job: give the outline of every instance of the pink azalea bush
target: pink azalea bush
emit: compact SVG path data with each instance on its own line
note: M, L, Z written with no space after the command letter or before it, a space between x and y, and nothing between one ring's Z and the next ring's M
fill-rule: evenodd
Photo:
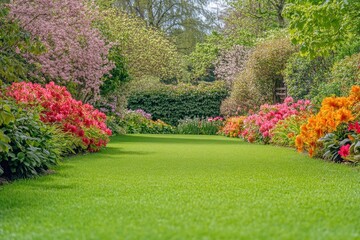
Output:
M244 121L244 129L242 133L242 137L248 141L251 142L258 140L268 143L271 138L271 131L276 125L280 120L283 120L290 116L298 115L302 112L306 110L311 106L311 102L308 100L301 100L294 102L293 98L289 97L282 103L273 105L265 104L260 107L260 111L247 117Z
M73 137L81 139L83 145L82 147L90 151L97 151L108 143L112 131L106 127L106 115L99 111L89 104L85 104L72 98L71 94L67 90L66 88L56 85L52 82L43 87L39 84L21 82L19 83L14 83L8 87L6 91L8 96L14 99L19 103L25 104L31 107L41 107L42 111L41 120L46 123L51 124L59 124L63 130L63 131L72 133Z

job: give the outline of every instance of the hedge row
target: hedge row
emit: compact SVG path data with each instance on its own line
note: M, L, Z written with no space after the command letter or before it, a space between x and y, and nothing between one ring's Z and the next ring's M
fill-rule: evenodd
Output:
M185 85L170 86L170 85L163 86L155 89L148 89L136 92L131 95L128 100L128 109L142 109L152 114L154 119L160 119L172 125L177 125L179 120L187 118L193 118L198 117L202 118L220 116L220 107L221 103L227 96L228 92L223 82L217 82L209 84L202 84L197 86Z

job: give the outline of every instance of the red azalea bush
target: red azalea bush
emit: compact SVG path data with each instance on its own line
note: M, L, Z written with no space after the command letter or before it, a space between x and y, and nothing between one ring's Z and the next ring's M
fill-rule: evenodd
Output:
M290 116L298 115L309 108L311 104L309 100L301 100L294 102L293 98L289 97L282 103L273 105L265 104L260 107L260 111L258 113L248 116L244 121L244 129L242 135L247 141L252 142L258 140L262 141L266 143L271 139L271 131L276 125L279 121L284 119Z
M106 127L106 115L96 109L91 105L83 103L72 98L71 94L67 90L67 88L56 85L52 82L43 87L41 85L32 83L21 82L19 83L14 83L6 89L7 95L13 98L18 102L32 106L39 106L43 107L41 119L44 123L59 124L65 132L69 132L73 134L73 136L81 139L83 144L83 148L92 151L97 151L109 142L109 136L111 136L111 130Z

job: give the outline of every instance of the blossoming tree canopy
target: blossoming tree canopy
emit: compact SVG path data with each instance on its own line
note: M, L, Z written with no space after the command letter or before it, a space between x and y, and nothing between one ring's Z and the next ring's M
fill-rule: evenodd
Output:
M108 61L107 57L110 47L101 36L98 30L92 28L92 23L96 16L96 10L86 4L80 0L35 0L31 1L23 0L14 0L10 5L10 17L19 21L21 26L32 35L33 38L39 38L43 43L47 50L39 55L32 54L25 56L30 62L36 62L41 64L41 69L42 73L57 81L62 85L69 83L75 83L79 94L78 98L87 102L97 98L99 95L99 88L101 84L101 77L113 68L113 64Z

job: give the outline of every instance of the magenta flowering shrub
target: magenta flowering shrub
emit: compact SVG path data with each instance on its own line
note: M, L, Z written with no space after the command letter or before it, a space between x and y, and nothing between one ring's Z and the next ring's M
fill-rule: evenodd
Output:
M63 0L59 1L53 0L14 0L9 5L11 18L19 21L21 27L30 33L33 38L39 38L46 48L46 51L38 55L31 54L25 56L29 61L41 64L41 72L53 79L59 79L58 83L64 85L70 82L76 83L78 87L77 91L81 100L86 102L98 99L99 93L99 88L102 82L101 77L109 72L114 66L107 58L111 44L109 44L103 39L98 30L92 28L92 24L96 16L96 11L80 0Z
M309 109L311 106L311 102L308 100L301 100L294 102L293 98L289 97L282 103L273 105L265 104L260 107L260 111L258 113L248 116L244 121L244 130L241 135L249 142L260 141L268 143L271 138L271 131L276 125L279 121L284 119L290 116L298 115L302 112Z

